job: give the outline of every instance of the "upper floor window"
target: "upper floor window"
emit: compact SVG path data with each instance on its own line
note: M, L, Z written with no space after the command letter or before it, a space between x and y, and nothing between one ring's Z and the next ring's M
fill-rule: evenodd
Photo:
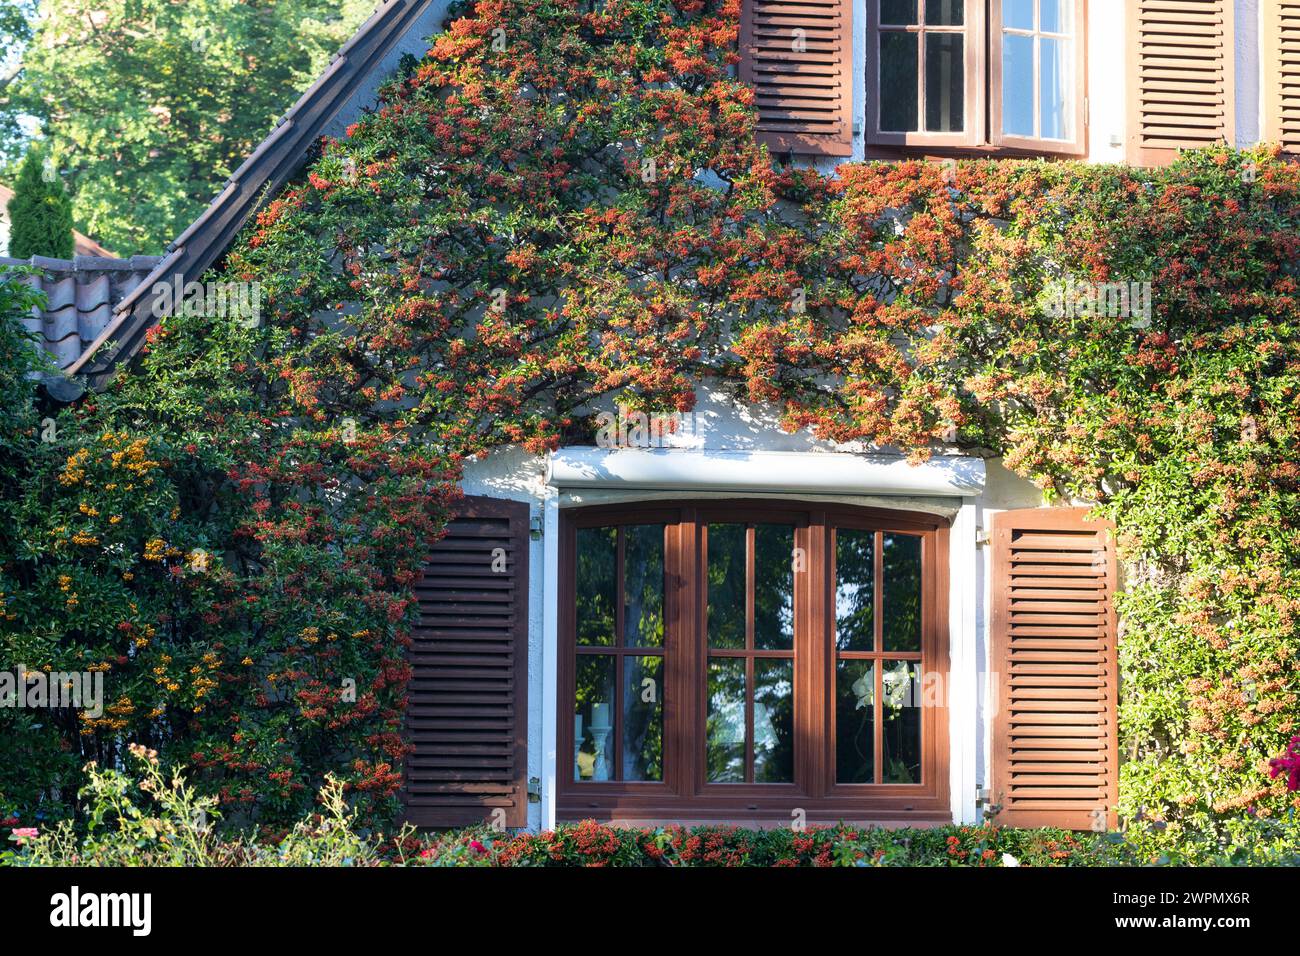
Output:
M1085 153L1085 0L865 0L865 22L854 20L852 0L744 0L741 27L741 77L754 88L760 138L778 152L810 155L851 156L854 131L860 129L869 154L888 155L903 151L991 150L1078 155ZM864 82L855 89L854 77L860 55L864 60Z
M868 145L935 148L996 147L1033 152L1083 153L1083 0L867 0L865 119Z

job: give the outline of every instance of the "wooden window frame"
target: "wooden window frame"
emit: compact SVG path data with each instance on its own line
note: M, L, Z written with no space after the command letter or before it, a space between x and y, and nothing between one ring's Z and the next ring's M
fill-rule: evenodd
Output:
M961 28L925 25L925 0L918 0L918 24L911 26L883 26L880 22L880 0L866 0L866 51L864 139L869 144L888 146L943 148L974 147L984 141L985 91L984 70L985 3L981 0L970 0L966 12L970 14ZM909 32L918 35L917 75L918 85L918 126L922 123L925 111L925 38L928 33L962 33L964 37L964 113L966 129L961 133L944 133L883 131L879 129L880 103L880 35L886 32Z
M947 686L949 682L947 520L936 515L850 506L753 499L717 499L576 507L561 510L558 581L557 753L563 755L557 775L557 819L592 819L633 824L722 821L788 826L796 809L810 822L856 821L899 825L928 825L950 822ZM795 574L794 727L794 783L710 783L706 781L707 660L704 528L711 522L793 524L796 547L806 548L806 573ZM663 729L664 781L574 781L570 756L574 751L573 705L576 675L576 532L581 527L665 523L665 608ZM835 782L834 540L831 528L848 527L916 535L922 538L922 652L926 674L938 674L942 693L926 709L922 725L922 782L918 784L839 784ZM752 656L783 656L783 652L749 651ZM909 656L876 648L891 660Z
M1066 0L1073 4L1074 84L1074 136L1068 141L1004 135L1001 130L1002 70L1001 44L1002 0L968 0L966 29L966 114L969 120L965 134L896 133L879 131L879 0L865 0L866 8L864 110L864 156L869 159L896 159L909 156L959 157L964 156L1038 156L1083 158L1088 152L1087 59L1087 0ZM918 55L918 109L924 111L923 52ZM924 0L918 0L918 20L924 21Z
M1002 130L1003 57L1001 40L1003 31L1002 0L990 0L988 30L990 126L990 142L996 147L1040 153L1049 153L1076 156L1083 154L1087 121L1086 71L1087 57L1086 0L1064 0L1072 11L1071 55L1074 75L1073 90L1073 135L1068 141L1006 134ZM1041 110L1039 100L1039 46L1036 42L1034 77L1035 84L1034 103L1035 129L1040 128ZM1042 35L1037 22L1029 35L1036 38ZM1035 2L1035 16L1037 21L1039 5Z

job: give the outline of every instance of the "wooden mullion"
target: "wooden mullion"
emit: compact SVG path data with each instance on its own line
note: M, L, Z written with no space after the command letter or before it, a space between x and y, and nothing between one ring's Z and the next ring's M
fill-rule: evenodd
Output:
M756 529L753 523L746 522L744 544L745 552L746 597L745 624L745 749L745 783L754 783L755 748L753 735L754 683L754 672L753 653L755 646L756 576Z
M883 652L867 651L840 651L838 656L840 660L886 660L895 661L899 660L916 661L922 661L925 652L909 651L900 651L896 652L890 651Z
M821 798L829 786L827 766L831 753L826 748L833 722L830 718L831 710L827 705L828 641L830 630L827 616L833 616L833 603L827 600L827 590L830 580L826 551L827 537L824 512L812 512L808 524L795 537L796 547L804 547L803 571L796 573L794 694L795 783L815 798ZM798 745L800 741L816 742L820 736L823 746Z
M619 651L614 660L614 710L612 723L614 740L613 755L614 766L609 780L621 780L622 766L624 675L624 653L626 649L626 624L625 549L626 541L625 526L619 525L616 530L615 601L615 646Z
M621 525L616 528L615 605L615 646L621 648L625 646L625 577L625 527Z
M665 658L665 682L675 691L665 702L665 782L683 798L695 794L695 770L690 747L699 736L695 733L696 706L693 683L699 670L696 660L698 629L694 626L695 592L701 579L697 567L698 530L695 524L693 509L685 509L672 533L673 574L667 576L666 585L672 583L674 626L670 644L666 633L665 644L672 647L672 654Z
M883 542L884 532L877 531L874 535L873 542L873 598L874 602L873 623L873 642L874 652L878 654L883 653L883 623L884 611L883 588Z
M750 650L739 648L709 648L709 657L722 658L743 658L770 659L795 659L796 651L792 649L760 649Z
M745 782L750 784L754 783L755 749L753 735L754 680L754 661L752 657L747 655L745 660Z
M664 656L665 651L664 647L615 647L600 645L582 645L573 649L578 656L604 655L611 656Z
M615 665L614 669L615 687L614 699L615 709L613 716L614 754L614 765L610 780L621 780L622 764L624 673L624 654L619 654L614 656Z
M883 572L884 554L884 532L877 531L873 538L873 595L875 608L873 616L873 639L875 664L873 668L873 782L878 785L883 782L882 769L883 737L883 710L881 698L883 685L883 630L884 608Z

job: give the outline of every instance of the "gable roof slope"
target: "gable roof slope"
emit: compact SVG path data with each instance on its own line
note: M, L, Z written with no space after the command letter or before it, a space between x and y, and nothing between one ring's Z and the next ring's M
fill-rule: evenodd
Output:
M154 291L156 285L195 282L218 261L243 226L267 199L289 182L313 144L337 121L356 95L394 71L401 53L415 51L410 43L402 44L422 22L428 29L414 35L424 52L426 39L437 31L426 20L445 15L449 0L385 0L336 55L321 77L305 92L231 178L209 207L168 248L167 253L152 272L119 303L111 322L66 370L86 377L93 388L107 383L118 365L133 360L144 343L147 330L157 322L153 307L161 294Z

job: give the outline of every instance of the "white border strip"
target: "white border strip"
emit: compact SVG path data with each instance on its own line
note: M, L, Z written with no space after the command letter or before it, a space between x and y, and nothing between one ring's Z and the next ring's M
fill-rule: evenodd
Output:
M558 494L549 488L542 502L543 516L543 615L541 743L542 747L541 782L541 827L544 831L556 826L557 747L558 669L558 579L559 509Z
M976 543L976 498L966 497L950 528L949 539L949 705L950 799L954 823L976 823L976 795L977 749L980 730L977 723L978 661L976 634L976 593L978 550Z
M557 488L657 489L739 492L776 492L790 494L852 494L966 497L978 495L985 485L985 467L982 458L943 456L915 466L900 456L865 455L825 452L726 451L622 448L614 449L575 447L551 453L545 482Z

